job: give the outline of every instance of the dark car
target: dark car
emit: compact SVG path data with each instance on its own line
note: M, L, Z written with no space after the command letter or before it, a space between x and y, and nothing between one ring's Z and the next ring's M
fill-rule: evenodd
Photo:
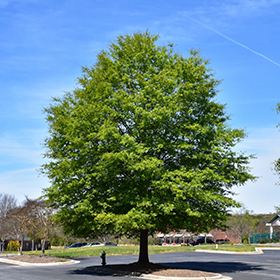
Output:
M87 245L87 243L75 243L71 245L65 248L76 248L81 247Z
M110 242L105 242L104 244L103 242L104 246L117 246L117 244Z
M216 242L216 244L225 244L230 242L230 240L228 239L217 239Z
M194 246L205 243L205 238L197 238L193 240L190 242L190 245ZM214 244L214 241L210 240L211 239L206 239L206 243L210 244Z

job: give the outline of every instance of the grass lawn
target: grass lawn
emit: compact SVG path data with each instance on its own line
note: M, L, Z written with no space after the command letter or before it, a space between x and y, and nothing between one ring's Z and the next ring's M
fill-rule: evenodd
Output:
M217 249L215 244L212 245L200 246L195 246L197 247L196 249L210 250L223 251L241 252L254 252L256 247L256 245L245 244L239 245L241 244L236 245L220 244L219 244Z
M105 246L99 246L97 247L75 248L46 250L44 254L60 257L70 258L77 257L81 257L100 256L104 249L107 255L139 255L139 246L119 246L115 247ZM172 252L176 252L195 251L196 249L213 250L220 250L239 252L248 252L255 251L255 245L228 245L224 244L218 246L218 249L216 249L216 245L210 245L188 246L149 246L149 254L167 253ZM34 255L40 255L41 253L40 251L34 252L36 251L30 252L23 252L23 254Z

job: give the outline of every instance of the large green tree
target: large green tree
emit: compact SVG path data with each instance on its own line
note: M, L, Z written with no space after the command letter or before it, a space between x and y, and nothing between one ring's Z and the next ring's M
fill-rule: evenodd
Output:
M58 209L57 218L67 231L79 236L93 236L106 233L136 235L140 236L140 247L139 262L148 262L147 238L149 233L184 228L190 231L205 231L213 227L219 227L228 214L228 208L238 205L232 197L232 187L253 179L248 170L248 157L242 153L237 153L233 148L245 136L241 129L232 129L228 123L229 119L225 112L225 106L215 100L219 83L214 77L207 60L203 59L197 51L191 51L188 58L174 51L173 45L161 46L157 44L159 37L146 32L120 36L108 48L97 55L96 63L90 67L85 66L77 88L61 97L53 99L53 104L45 109L49 126L49 137L45 140L47 162L41 169L51 179L51 186L44 190L45 196L52 205Z

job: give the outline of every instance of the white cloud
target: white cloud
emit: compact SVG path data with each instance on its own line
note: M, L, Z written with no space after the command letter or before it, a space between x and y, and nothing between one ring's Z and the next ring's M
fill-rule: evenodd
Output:
M14 4L18 6L19 6L32 3L36 3L39 1L37 0L0 0L0 8L5 8L9 6L10 5Z
M206 9L206 5L203 10L198 10L201 15L206 15L206 13L214 13L225 18L231 17L234 18L238 18L246 16L251 16L258 15L259 13L263 14L265 11L265 9L271 8L276 5L280 5L280 1L278 0L239 0L235 1L229 1L215 2L215 4L211 6L212 5L207 5L207 9Z
M25 198L26 195L30 198L37 198L42 195L42 189L48 187L49 183L47 178L42 176L38 177L38 171L34 168L29 169L25 169L9 171L0 173L0 193L7 193L13 195L17 198L18 202L22 202Z
M266 14L273 13L275 10L275 6L280 5L280 0L237 0L235 1L217 1L209 3L210 2L205 2L205 5L198 6L193 9L187 10L183 8L179 13L179 14L187 17L191 17L213 28L217 28L219 31L228 30L232 28L236 28L237 25L242 25L244 29L243 20L247 20L253 17L262 16Z
M42 156L43 150L41 144L39 144L43 142L43 134L44 130L37 130L26 130L21 133L17 130L17 135L10 134L6 134L0 137L0 158L2 159L1 166L5 165L12 163L16 164L19 163L23 163L28 166L33 165L40 165L42 161Z
M245 151L249 154L256 154L257 158L252 160L250 165L252 168L252 172L254 175L259 177L256 182L250 182L242 187L234 188L234 191L238 193L235 199L244 203L246 208L252 210L256 213L266 213L273 212L275 206L280 204L279 198L280 196L280 186L275 184L280 180L274 173L272 169L274 160L280 157L280 132L278 132L276 128L260 128L256 129L252 128L248 138L238 146L239 149Z

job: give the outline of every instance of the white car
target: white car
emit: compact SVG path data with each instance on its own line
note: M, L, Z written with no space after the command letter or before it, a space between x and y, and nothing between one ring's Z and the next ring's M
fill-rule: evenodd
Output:
M102 243L98 242L92 242L90 246L104 246Z
M99 246L105 246L99 242L91 242L86 245L82 247L85 247Z

